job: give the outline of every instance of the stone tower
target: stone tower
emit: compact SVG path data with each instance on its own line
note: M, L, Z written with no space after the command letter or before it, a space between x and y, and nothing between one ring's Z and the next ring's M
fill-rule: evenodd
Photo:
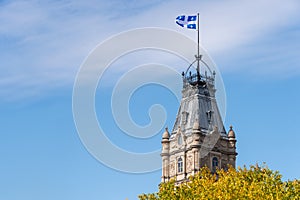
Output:
M237 154L236 149L236 140L234 131L231 126L228 134L225 130L217 104L215 96L216 91L215 86L215 71L208 75L203 75L199 73L199 66L194 74L190 70L191 65L184 74L184 71L182 74L183 81L182 98L174 126L170 135L167 127L163 134L161 144L162 142L162 177L161 182L166 182L174 178L177 184L186 181L190 175L194 175L201 167L206 166L214 173L217 168L227 168L228 164L235 167L236 158Z

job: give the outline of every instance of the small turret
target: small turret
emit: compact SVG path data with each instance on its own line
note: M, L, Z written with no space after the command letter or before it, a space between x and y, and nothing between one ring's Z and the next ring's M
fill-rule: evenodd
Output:
M235 138L235 132L233 131L233 127L231 124L230 129L228 133L228 138Z
M232 152L233 150L235 153L236 146L236 142L235 133L232 126L230 126L230 129L228 133L229 142L230 146L232 148Z
M235 166L237 152L236 154L236 141L237 143L235 133L232 126L230 126L230 129L228 133L229 144L229 148L230 148L232 153L233 154L229 155L229 164L233 166L234 168Z
M162 160L162 169L163 167L162 174L162 180L160 181L164 182L169 181L169 151L170 147L169 142L170 144L169 138L170 134L169 136L168 128L166 127L164 132L162 136L162 142L161 140L162 146L162 150L161 154Z
M162 136L162 140L166 139L169 140L169 135L170 137L167 126L165 129L165 131Z
M162 142L161 140L162 146L162 154L168 154L169 152L169 142L170 144L169 138L169 134L168 129L166 126L165 131L162 136Z

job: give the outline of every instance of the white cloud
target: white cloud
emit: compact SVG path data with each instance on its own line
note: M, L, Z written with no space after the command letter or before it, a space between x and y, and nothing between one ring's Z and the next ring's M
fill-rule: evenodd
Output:
M52 2L20 1L1 3L0 14L0 36L1 46L0 65L1 75L0 88L9 88L0 93L1 97L13 96L20 91L20 85L25 96L36 88L43 88L39 91L65 86L70 87L82 61L97 44L111 35L131 28L155 26L176 30L192 38L196 36L195 32L181 29L174 22L175 17L180 14L192 14L200 11L201 17L201 34L204 47L214 56L225 62L232 62L240 56L239 52L244 52L248 45L272 60L275 56L269 51L262 51L269 46L259 44L266 38L271 37L275 41L279 39L276 35L278 31L300 24L293 19L299 18L300 3L295 0L289 0L284 2L277 0L257 1L239 1L235 0L221 1L204 1L200 2L188 1L161 1L157 0L146 3L139 1L56 1ZM296 53L278 49L276 53L284 59L294 60L293 63L299 60ZM282 46L294 51L298 49L294 41L287 40ZM299 70L297 66L291 65L284 70ZM228 56L236 58L230 59L224 59ZM252 56L257 55L253 49ZM282 72L280 66L278 72ZM240 67L244 67L242 62Z

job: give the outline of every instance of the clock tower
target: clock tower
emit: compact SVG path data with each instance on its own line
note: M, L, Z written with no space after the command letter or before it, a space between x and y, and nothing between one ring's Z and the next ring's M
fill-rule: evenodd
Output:
M183 82L182 97L175 123L170 133L167 127L162 136L162 150L161 154L162 160L162 175L161 182L167 182L171 179L175 179L177 185L187 180L189 176L194 175L201 167L206 166L214 173L218 167L225 169L230 165L235 166L237 153L236 150L236 138L232 126L226 133L218 107L215 95L216 91L215 84L215 77L216 73L206 66L210 73L200 74L199 66L200 61L205 64L201 59L201 56L196 57L198 62L198 66L194 73L192 71L192 63L189 67L182 75Z

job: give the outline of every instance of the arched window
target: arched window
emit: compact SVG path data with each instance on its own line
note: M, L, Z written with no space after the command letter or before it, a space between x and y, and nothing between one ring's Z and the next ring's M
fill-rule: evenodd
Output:
M183 171L183 162L182 158L179 158L178 161L178 173L182 173Z
M212 162L212 172L215 173L218 166L218 158L217 157L213 157Z

